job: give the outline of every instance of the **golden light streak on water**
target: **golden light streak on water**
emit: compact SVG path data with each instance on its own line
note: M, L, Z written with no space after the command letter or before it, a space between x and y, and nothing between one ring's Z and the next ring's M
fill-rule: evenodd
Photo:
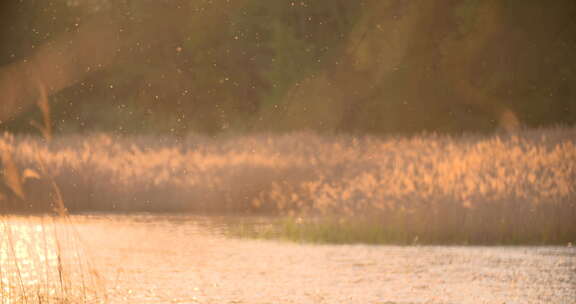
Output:
M64 300L69 301L76 299L82 302L92 302L98 300L98 293L96 281L92 279L88 261L79 244L80 240L68 220L51 217L0 217L0 304L22 303L31 302L49 303L53 301L60 302Z

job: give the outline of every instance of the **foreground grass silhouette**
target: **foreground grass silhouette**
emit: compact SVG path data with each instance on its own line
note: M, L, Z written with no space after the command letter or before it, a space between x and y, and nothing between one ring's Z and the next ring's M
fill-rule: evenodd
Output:
M313 239L332 239L328 231L335 235L376 235L368 239L381 243L461 243L484 244L562 244L576 241L576 128L557 128L541 130L526 130L518 134L468 135L457 137L430 135L380 138L374 137L324 136L302 133L287 135L261 135L216 139L201 137L174 138L144 137L119 138L104 134L87 136L67 136L56 138L48 144L41 138L6 135L0 138L0 151L10 151L19 169L49 172L59 187L67 208L72 212L192 212L206 214L274 215L283 218L281 226L290 235L314 235ZM28 179L23 186L28 195L26 203L5 203L5 212L42 212L53 209L43 199L50 188L49 180Z
M0 304L25 303L105 303L104 285L98 273L92 264L70 218L49 216L35 217L13 217L0 215Z
M71 219L62 197L60 189L42 159L38 158L35 168L20 168L13 159L14 150L9 148L1 150L0 157L2 168L0 196L0 304L11 303L103 303L106 299L98 273L87 258L79 236ZM34 121L30 122L42 133L42 141L49 144L52 139L52 128L49 104L44 84L39 84L39 97L37 104L42 114L42 122ZM44 185L42 195L36 197L36 201L32 200L24 185L31 180L42 180ZM10 213L25 210L32 211L43 207L48 214L43 217L11 217ZM4 138L12 139L11 135L5 134Z

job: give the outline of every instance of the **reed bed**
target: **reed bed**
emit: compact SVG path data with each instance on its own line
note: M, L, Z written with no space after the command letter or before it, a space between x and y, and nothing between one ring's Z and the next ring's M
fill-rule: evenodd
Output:
M283 135L258 135L222 138L193 137L173 138L146 136L125 138L102 134L58 137L47 143L44 139L6 134L0 138L0 151L10 151L18 168L32 172L46 170L58 185L70 212L106 211L111 212L186 212L227 214L278 215L293 218L328 218L332 221L350 223L350 219L380 227L395 242L399 240L439 243L467 242L472 243L560 243L575 242L576 236L576 127L521 131L515 134L467 135L455 137L431 134L411 137L323 136L307 133ZM44 178L28 178L23 186L29 195L27 205L12 203L11 211L44 211L54 207L41 203L51 186Z

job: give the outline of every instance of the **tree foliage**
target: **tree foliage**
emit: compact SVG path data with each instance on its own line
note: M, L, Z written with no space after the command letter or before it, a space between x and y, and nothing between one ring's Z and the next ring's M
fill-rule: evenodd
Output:
M33 98L35 89L30 81L17 81L14 75L30 57L38 62L62 60L60 64L44 65L46 71L60 65L70 76L54 86L52 97L58 130L67 131L111 130L121 132L211 133L311 129L329 132L363 132L376 133L436 131L447 132L489 130L499 125L512 129L519 125L538 126L554 124L573 124L576 117L576 2L564 0L544 5L541 1L487 0L415 1L385 0L365 0L265 1L261 0L163 1L51 0L2 3L0 21L0 85L6 105L25 103L17 98ZM27 130L30 118L39 113L32 108L3 126L8 129ZM65 44L72 59L47 54L60 52ZM74 67L81 67L83 72L73 71Z

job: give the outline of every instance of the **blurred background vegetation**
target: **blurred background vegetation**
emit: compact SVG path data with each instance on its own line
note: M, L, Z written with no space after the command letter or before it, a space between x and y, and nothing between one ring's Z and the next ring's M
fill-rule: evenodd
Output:
M55 130L62 133L102 131L123 134L153 133L183 135L191 132L208 134L289 131L307 129L330 133L338 132L382 134L395 133L489 131L499 127L514 129L520 126L534 127L574 123L576 119L576 2L572 0L541 1L491 0L404 1L398 0L273 0L33 0L0 2L0 103L6 115L0 128L16 132L36 132L29 122L41 116L37 107L22 107L38 96L37 78L48 87Z

